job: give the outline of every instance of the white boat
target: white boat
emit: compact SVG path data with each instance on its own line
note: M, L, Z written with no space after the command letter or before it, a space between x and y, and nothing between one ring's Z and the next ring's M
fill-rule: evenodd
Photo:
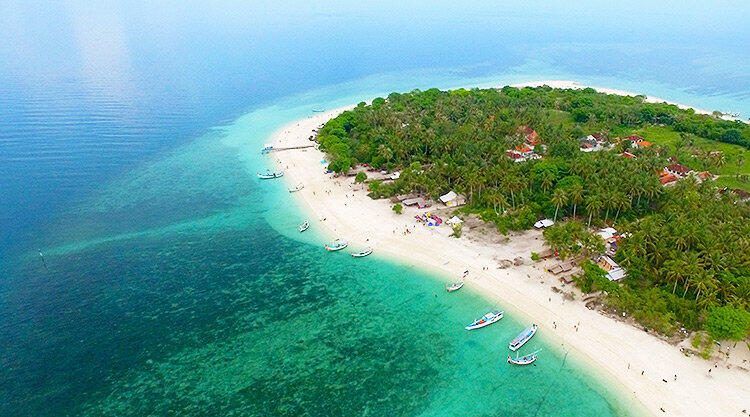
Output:
M534 323L533 325L525 329L520 333L510 342L509 346L510 350L515 351L518 349L531 339L535 334L537 330L538 326Z
M503 318L503 311L495 311L486 314L482 317L476 320L464 328L467 330L472 330L484 327L496 322Z
M330 244L325 244L325 249L328 251L337 251L345 248L348 246L348 242L342 239L338 239L336 240Z
M459 281L451 283L446 285L446 291L451 292L459 290L464 284L464 280L468 277L469 273L469 270L466 270L463 275L462 279Z
M310 222L306 221L299 226L299 231L302 232L303 232L309 228L309 223Z
M324 110L326 109L318 108L313 108L312 111L317 113L322 112L326 111Z
M299 191L303 189L304 187L305 186L301 183L299 183L299 184L293 187L290 187L288 190L290 193Z
M279 178L283 176L284 175L283 171L279 171L275 172L268 170L263 173L258 173L258 178L263 179L270 179Z
M508 361L509 363L522 366L531 364L537 360L539 350L536 351L529 354L519 358L518 353L517 353L515 359L508 355Z
M363 250L364 251L358 252L351 252L351 256L356 258L357 257L364 257L370 255L373 251L373 249L369 247L368 247Z

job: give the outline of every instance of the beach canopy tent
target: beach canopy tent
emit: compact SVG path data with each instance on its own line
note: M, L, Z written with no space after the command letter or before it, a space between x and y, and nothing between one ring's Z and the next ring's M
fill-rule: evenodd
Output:
M540 229L538 228L548 227L552 226L554 223L555 222L549 219L544 219L535 223L534 226L535 228Z
M609 227L600 230L600 231L596 233L603 238L602 239L606 241L607 240L611 238L617 234L617 230L613 228Z
M444 195L440 196L440 200L446 205L450 202L456 200L458 196L455 192L451 190L451 191Z
M453 217L447 220L445 223L454 225L459 224L464 222L459 218L457 216L453 216Z

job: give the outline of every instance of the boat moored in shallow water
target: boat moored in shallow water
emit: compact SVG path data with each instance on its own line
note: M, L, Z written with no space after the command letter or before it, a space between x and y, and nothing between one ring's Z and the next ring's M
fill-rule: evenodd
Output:
M539 350L531 353L523 357L519 358L517 353L515 358L513 358L508 354L508 362L515 365L521 365L519 366L527 365L531 364L537 360Z
M263 173L258 173L258 178L263 179L271 179L283 177L284 174L283 171L278 171L274 172L270 170L267 170Z
M464 328L467 330L472 330L484 327L494 323L502 319L503 315L503 311L495 311L486 314L482 317L476 320Z
M512 351L516 351L518 349L531 339L535 334L537 330L538 326L534 323L533 325L525 329L520 333L510 342L509 347Z
M303 232L309 228L309 223L310 222L306 221L303 223L298 227L300 232Z
M468 276L469 272L470 271L466 270L463 275L463 276L460 281L453 282L446 285L446 290L449 292L453 292L459 290L464 285L464 281Z
M351 256L356 258L359 257L365 257L369 255L373 252L373 249L369 247L368 247L363 250L364 251L356 252L351 252Z
M336 240L329 244L325 244L325 249L328 251L337 251L345 248L348 246L348 242L346 240L340 239L336 239Z
M303 189L304 187L305 186L301 183L300 183L293 187L290 187L288 190L290 193L299 191Z

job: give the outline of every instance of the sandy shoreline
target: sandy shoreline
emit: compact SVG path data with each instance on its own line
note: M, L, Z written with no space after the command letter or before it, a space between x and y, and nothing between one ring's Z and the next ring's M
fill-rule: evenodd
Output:
M541 251L543 240L539 232L530 231L506 241L499 235L481 241L450 238L448 227L430 228L416 224L412 215L418 210L409 208L401 216L393 213L387 200L372 200L349 178L333 179L324 173L324 155L314 148L275 152L272 156L284 170L287 186L302 182L306 188L295 194L305 205L311 214L309 219L312 226L326 230L330 236L347 239L354 250L366 246L372 246L376 253L394 256L408 262L455 277L466 269L472 270L472 278L466 285L496 300L516 316L540 324L540 330L565 346L572 348L606 377L613 377L631 398L635 397L651 414L676 416L741 415L743 409L750 409L750 373L736 366L729 368L722 360L709 376L708 369L715 364L695 357L686 357L675 347L632 326L587 309L581 301L564 301L562 294L551 291L552 284L560 288L553 276L543 270L545 264L534 264L529 259L530 251ZM354 106L347 106L289 124L274 134L271 141L277 147L310 145L308 138L322 123ZM586 88L571 81L542 81L517 86L546 84L558 88ZM526 264L497 270L497 259L526 258ZM750 358L747 347L739 344L732 354L732 363ZM605 93L636 95L628 92L596 88ZM406 227L411 233L404 235Z

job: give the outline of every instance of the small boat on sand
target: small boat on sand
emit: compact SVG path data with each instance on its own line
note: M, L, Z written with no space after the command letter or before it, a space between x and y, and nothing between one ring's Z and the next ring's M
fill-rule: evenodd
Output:
M288 190L290 193L299 191L303 189L304 188L304 184L300 183L293 187L290 187Z
M345 248L348 246L348 242L346 240L340 239L336 239L335 241L329 244L325 244L325 249L328 251L337 251Z
M476 320L464 328L467 330L472 330L484 327L496 322L503 318L503 311L495 311L486 314L482 317Z
M537 330L538 326L534 323L533 325L525 329L520 333L510 342L509 347L512 351L516 351L518 349L531 339L535 334Z
M515 365L521 365L519 366L527 365L531 364L537 360L539 350L531 353L523 357L519 358L517 353L515 358L513 358L508 354L508 362Z
M468 276L469 272L467 269L460 281L455 282L447 284L445 289L449 292L451 292L459 290L464 285L464 281Z
M285 174L281 171L274 172L270 170L267 170L263 173L258 173L258 178L263 179L273 179L282 177Z
M306 221L305 222L301 224L298 228L300 232L303 232L309 228L309 223L310 222Z
M365 257L369 255L373 252L373 249L369 247L368 247L363 250L364 251L356 252L351 252L351 256L356 258L361 257Z

